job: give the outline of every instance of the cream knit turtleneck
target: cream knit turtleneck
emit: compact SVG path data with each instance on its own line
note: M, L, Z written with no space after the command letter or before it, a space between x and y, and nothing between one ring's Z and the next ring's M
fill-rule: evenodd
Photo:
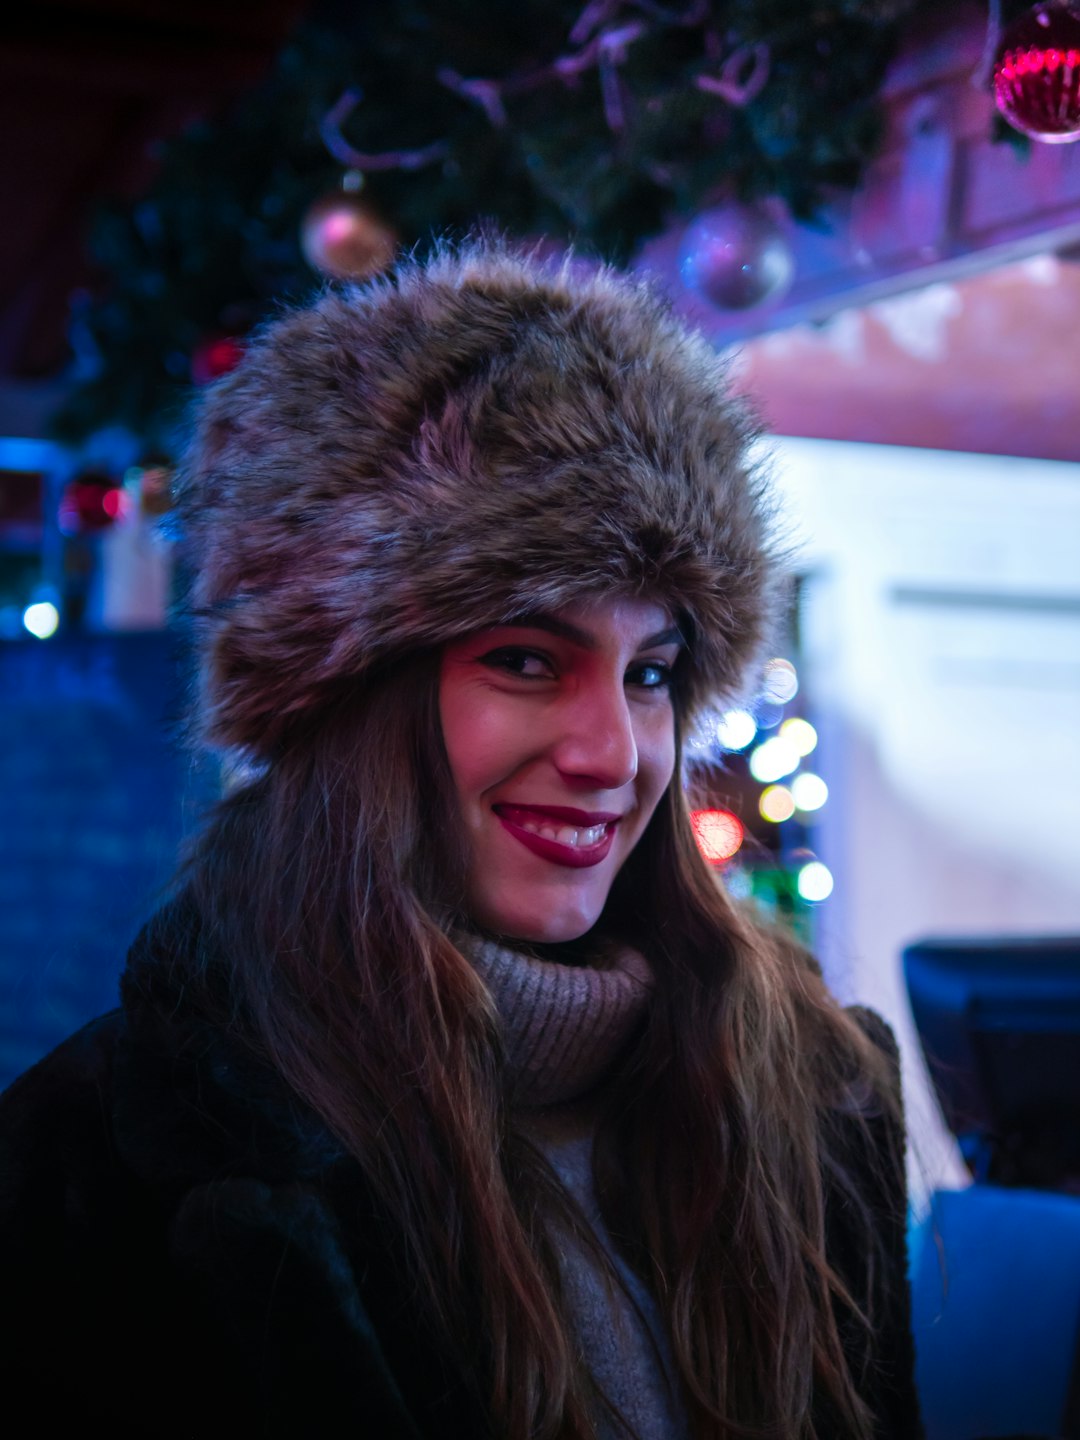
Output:
M597 1383L634 1428L639 1440L683 1440L688 1431L674 1387L670 1350L653 1296L616 1252L599 1209L592 1180L592 1147L598 1115L597 1090L609 1079L617 1059L645 1018L653 983L650 969L642 956L627 946L604 953L596 966L571 966L524 955L473 937L464 947L492 995L502 1024L520 1124L544 1155L607 1251L626 1291L609 1292L588 1254L573 1237L557 1227L553 1234L559 1255L566 1303L585 1359ZM604 1412L596 1417L599 1436L612 1440L625 1434Z

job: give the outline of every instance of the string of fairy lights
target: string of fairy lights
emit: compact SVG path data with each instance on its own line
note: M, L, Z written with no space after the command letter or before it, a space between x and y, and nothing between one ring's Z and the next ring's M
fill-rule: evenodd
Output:
M761 688L752 708L733 708L718 716L689 742L691 761L715 762L715 757L743 756L748 773L762 788L757 798L758 812L762 821L779 827L794 821L801 832L815 824L829 797L829 786L813 766L819 738L815 727L801 715L784 713L799 693L799 676L792 660L776 656L765 665ZM747 826L732 809L711 806L691 812L697 842L705 858L723 872L730 889L745 896L754 893L753 858L746 851ZM785 864L791 871L797 900L813 907L828 898L834 887L833 874L812 850L803 844L785 848Z

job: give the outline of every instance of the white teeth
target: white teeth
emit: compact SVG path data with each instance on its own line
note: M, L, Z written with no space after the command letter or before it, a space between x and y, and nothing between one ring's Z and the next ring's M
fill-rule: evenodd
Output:
M573 848L587 848L599 844L603 838L607 828L605 824L581 829L568 826L560 826L550 822L537 819L519 822L524 829L560 844Z

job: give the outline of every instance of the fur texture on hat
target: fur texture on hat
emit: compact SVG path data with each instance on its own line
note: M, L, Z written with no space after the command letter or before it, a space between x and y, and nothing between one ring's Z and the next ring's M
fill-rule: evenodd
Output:
M252 341L240 366L209 390L178 484L178 505L193 575L193 608L200 627L201 731L208 742L268 757L294 722L387 660L535 610L552 611L595 594L645 596L666 603L687 628L691 652L684 700L690 709L736 695L767 639L777 584L764 482L747 461L755 427L730 392L722 363L704 339L686 330L644 285L606 269L583 273L575 264L546 265L489 240L441 250L428 262L406 261L391 279L324 294L314 305L278 319Z

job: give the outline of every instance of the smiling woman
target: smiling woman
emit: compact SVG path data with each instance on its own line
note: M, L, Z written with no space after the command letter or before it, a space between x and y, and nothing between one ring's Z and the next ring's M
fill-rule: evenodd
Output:
M493 934L522 940L555 942L577 939L599 920L615 877L641 837L673 775L676 749L671 676L680 648L680 635L663 607L648 601L604 599L487 630L444 648L441 665L439 716L468 852L467 904L473 921Z
M254 763L207 821L166 905L131 948L119 1010L90 1025L21 1079L0 1104L0 1289L12 1322L0 1363L7 1404L32 1403L39 1429L68 1432L95 1420L117 1435L296 1434L487 1440L908 1440L919 1433L906 1283L903 1139L894 1049L881 1021L837 1006L809 956L735 906L697 850L680 779L681 744L703 707L730 705L765 652L778 581L765 483L747 461L754 430L713 353L644 288L610 272L539 264L488 240L403 265L391 280L333 293L270 326L205 400L179 487L200 675L193 728L205 744Z

